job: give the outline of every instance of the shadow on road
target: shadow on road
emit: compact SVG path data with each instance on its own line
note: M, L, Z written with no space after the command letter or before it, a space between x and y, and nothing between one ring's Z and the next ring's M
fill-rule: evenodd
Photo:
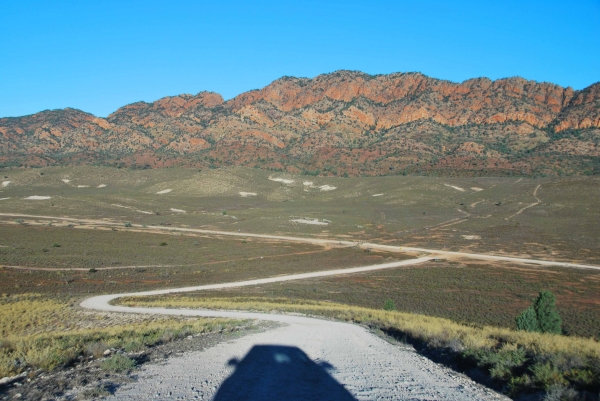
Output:
M300 349L296 347L273 345L260 345L252 348L241 362L236 359L229 360L230 365L236 365L234 373L224 381L213 399L214 401L237 400L259 400L263 401L278 400L292 401L299 400L333 400L354 401L354 397L327 372L335 368L326 362L315 363Z

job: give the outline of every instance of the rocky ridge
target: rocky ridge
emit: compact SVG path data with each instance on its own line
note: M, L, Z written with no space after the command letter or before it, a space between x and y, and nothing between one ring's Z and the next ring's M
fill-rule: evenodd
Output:
M29 116L0 119L0 164L32 166L91 163L139 167L158 167L180 165L203 168L237 165L322 175L449 174L473 175L539 174L600 174L600 82L578 91L549 83L540 83L516 77L492 81L486 78L477 78L458 83L431 78L419 73L399 73L374 76L354 71L338 71L311 78L284 77L259 90L249 91L227 101L212 91L166 97L151 103L139 102L124 106L104 119L73 109L45 111Z

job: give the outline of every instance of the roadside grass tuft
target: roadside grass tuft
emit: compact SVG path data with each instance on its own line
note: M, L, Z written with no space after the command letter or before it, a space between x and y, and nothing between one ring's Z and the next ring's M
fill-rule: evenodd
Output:
M99 399L110 395L111 393L109 391L102 387L96 387L88 389L87 389L83 391L80 395L81 398L85 400L89 400L87 399L94 400Z
M132 370L136 367L136 362L132 359L125 355L120 354L116 354L102 361L100 365L102 369L113 372L118 373L128 372Z

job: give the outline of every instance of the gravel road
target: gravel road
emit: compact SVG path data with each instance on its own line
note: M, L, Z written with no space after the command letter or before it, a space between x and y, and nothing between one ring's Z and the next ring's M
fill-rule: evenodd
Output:
M504 400L508 399L417 354L412 348L390 344L356 325L295 316L278 316L277 320L285 324L280 327L269 331L246 336L227 343L221 343L204 351L188 353L169 359L165 363L145 366L139 374L139 380L120 389L109 400L177 399L182 400L361 400ZM250 317L244 313L237 313L241 317Z

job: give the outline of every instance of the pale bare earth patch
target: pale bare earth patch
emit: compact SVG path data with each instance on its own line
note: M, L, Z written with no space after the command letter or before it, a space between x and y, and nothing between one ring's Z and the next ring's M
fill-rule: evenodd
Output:
M77 185L77 188L87 188L91 186L88 185Z
M156 192L156 194L165 194L173 191L171 190L173 189L167 189L160 191Z
M137 212L150 215L154 214L153 212L138 210L133 209L133 207L121 205L119 204L111 204L111 206L113 206L128 209L133 210Z
M462 192L466 191L462 188L457 186L455 186L448 184L444 184L444 186L446 186Z
M71 180L69 179L61 179L61 181L67 184L70 183Z
M378 193L380 194L375 194L371 196L376 197L377 197L385 195L382 193Z
M106 187L106 184L101 184L96 187L98 188L102 188Z
M171 211L177 213L186 213L186 211L181 209L171 208L170 209Z
M240 196L245 197L253 196L257 196L257 193L249 192L239 192Z
M317 188L321 191L331 191L336 189L338 188L333 186L327 185L315 186L313 182L309 181L304 181L303 184L305 186L304 191L307 191L307 189L312 188Z
M335 187L327 185L323 185L318 187L321 191L331 191L337 189L337 187Z
M267 178L272 181L279 182L281 182L285 184L290 184L294 182L294 180L287 179L281 178L274 178L270 176Z
M0 200L6 200L10 199L10 197L6 197L4 198L0 198Z
M317 219L294 219L289 221L302 224L317 225L321 225L325 226L329 224L329 223L324 221L320 221Z
M44 200L51 199L51 197L49 196L41 196L33 195L35 196L30 196L23 199L28 200Z
M478 240L482 238L478 235L462 235L463 238L469 240Z
M476 206L476 205L480 203L485 202L485 200L480 200L478 201L477 201L471 204L470 207L472 207L472 208Z
M10 181L3 181L2 183L2 187L6 187L12 182Z
M471 187L470 189L477 192L482 191L483 191L483 188L475 187Z

